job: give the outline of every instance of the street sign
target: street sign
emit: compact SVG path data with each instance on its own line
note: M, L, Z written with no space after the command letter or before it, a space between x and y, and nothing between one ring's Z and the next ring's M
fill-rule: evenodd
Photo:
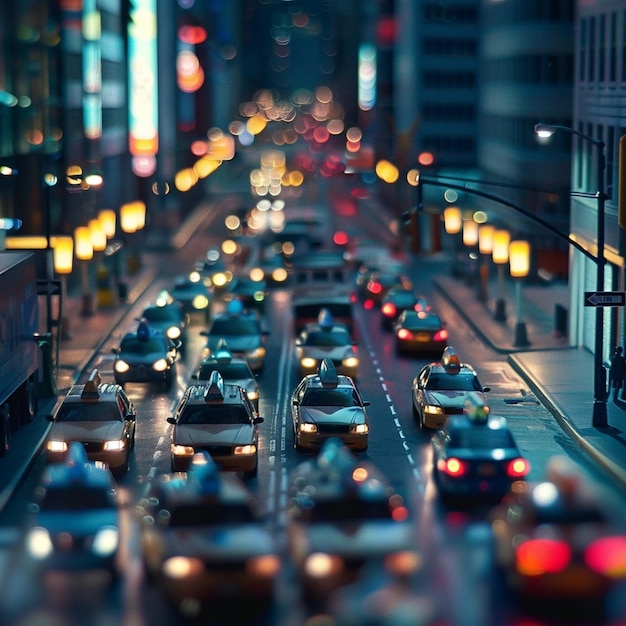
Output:
M604 292L585 292L585 297L584 306L591 306L596 307L600 306L604 307L625 306L626 302L626 296L625 292L620 292L606 291Z

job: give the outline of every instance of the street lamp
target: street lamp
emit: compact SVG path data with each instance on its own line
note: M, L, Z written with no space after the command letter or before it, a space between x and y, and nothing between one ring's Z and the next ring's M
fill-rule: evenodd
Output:
M134 233L144 228L146 217L146 205L141 201L136 201L123 204L120 208L120 224L122 231L128 234ZM135 241L132 246L131 257L127 259L127 267L129 274L136 274L141 264Z
M469 267L466 272L466 281L469 286L473 285L475 274L475 268L473 267L476 254L475 255L475 250L478 243L478 224L472 217L463 219L462 237L463 243L466 246L470 249L469 255L465 257L465 263L467 263L467 259L469 256Z
M528 241L516 240L509 243L509 258L510 274L515 280L516 308L516 321L514 339L514 346L526 346L530 344L526 332L526 326L522 319L522 301L521 292L522 280L528 275L530 267L530 245Z
M82 287L82 304L81 315L88 316L93 313L92 295L89 288L88 263L93 257L93 245L89 226L80 226L75 229L74 235L75 245L75 255L77 259L82 261L81 267Z
M458 267L457 269L458 259L457 238L462 228L462 217L461 210L457 207L453 206L445 208L443 212L444 222L444 227L447 233L452 236L453 244L453 260L451 272L454 276L458 276Z
M61 290L59 310L58 315L60 322L60 336L64 339L71 339L71 334L68 321L64 316L64 304L67 293L67 275L71 273L73 268L73 240L71 236L58 236L54 238L53 251L53 257L54 271L61 276ZM57 340L57 348L59 342Z
M498 297L495 303L494 318L497 321L506 321L506 306L504 296L504 265L508 263L510 235L508 231L504 230L496 229L493 234L492 259L493 263L496 264L498 271Z
M482 261L479 269L480 275L480 289L479 296L481 301L486 302L488 298L489 262L489 258L493 250L493 239L495 227L489 224L480 224L478 230L478 246Z
M539 137L549 137L557 131L564 131L582 138L596 147L598 151L597 168L597 183L598 189L596 194L597 202L597 246L596 265L597 269L596 288L598 292L604 291L604 260L605 238L605 200L606 196L605 183L605 143L569 127L539 123L533 128ZM608 425L606 401L606 372L603 365L603 335L604 315L603 306L596 306L596 313L594 356L594 393L592 423L593 427L604 427Z

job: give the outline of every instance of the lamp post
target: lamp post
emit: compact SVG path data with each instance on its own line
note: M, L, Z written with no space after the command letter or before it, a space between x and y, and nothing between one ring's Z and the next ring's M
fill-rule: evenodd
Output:
M493 250L493 239L495 227L489 224L480 224L478 230L478 246L481 257L481 262L479 270L480 274L480 284L479 299L483 302L487 302L488 298L489 260Z
M517 347L530 345L526 331L526 326L522 319L522 301L521 294L522 280L528 275L530 266L530 246L529 242L521 240L510 241L509 248L509 258L510 274L515 280L516 310L516 319L514 339L513 345Z
M80 226L75 229L74 237L75 241L75 254L77 259L82 261L81 267L82 287L82 304L81 315L88 316L93 313L92 295L89 288L88 263L93 257L93 247L90 229L88 226Z
M63 339L71 339L69 324L64 315L64 304L67 291L67 275L71 273L73 268L73 240L71 236L59 236L55 238L53 249L53 260L55 272L61 276L61 282L60 309L58 315L60 322L60 337Z
M504 230L496 229L493 234L492 259L493 263L496 264L498 271L498 297L495 303L494 320L504 322L506 319L506 305L504 297L504 267L507 262L508 264L510 235L508 231Z
M473 267L476 255L475 250L478 243L478 224L472 217L463 219L462 236L463 244L470 249L469 256L469 268L466 272L466 283L471 286L473 285L476 272L474 267ZM467 264L467 256L465 262Z
M596 288L598 292L604 291L604 259L605 237L605 200L606 196L605 183L605 143L601 140L595 139L574 129L563 126L538 123L533 127L538 136L546 138L558 131L564 131L579 137L590 143L598 149L597 167L597 223ZM592 426L597 427L604 427L608 426L606 399L606 372L603 365L603 335L604 315L603 306L596 306L594 358L594 394L592 418Z
M443 213L444 221L444 227L447 233L452 236L453 246L453 260L451 268L451 272L453 276L458 276L458 250L457 241L458 235L461 231L462 227L462 215L460 209L454 206L445 208Z
M144 228L146 216L146 205L141 201L135 201L124 204L120 208L120 224L121 228L125 233L130 234L134 233ZM131 247L131 255L127 260L127 269L130 274L135 274L139 270L141 263L137 249L136 242Z

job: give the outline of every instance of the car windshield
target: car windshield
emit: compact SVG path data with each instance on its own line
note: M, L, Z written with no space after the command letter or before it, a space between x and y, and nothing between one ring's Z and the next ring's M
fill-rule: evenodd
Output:
M189 405L185 408L180 417L178 423L180 425L221 424L246 424L250 423L250 417L244 406L236 404L217 404L213 405Z
M123 421L123 418L117 405L110 403L97 402L90 403L86 402L84 403L70 403L62 404L57 414L56 419L57 422L96 422Z
M441 319L437 316L431 315L421 318L416 314L414 315L407 315L404 320L403 325L407 328L418 330L439 330L442 326Z
M331 406L344 407L353 406L357 403L353 395L352 389L348 388L325 389L308 389L305 393L301 404L304 406Z
M511 432L505 429L491 430L486 427L477 427L452 432L450 436L450 447L481 449L508 448L514 448L515 444Z
M111 493L101 488L95 488L82 485L68 487L51 487L47 488L39 505L41 510L50 511L77 511L99 509L108 509L115 508Z
M228 319L218 319L214 320L211 330L211 335L214 336L251 335L258 335L261 331L257 320L241 318L230 318Z
M212 502L206 502L177 506L172 510L168 522L169 527L181 527L207 525L252 523L259 521L249 506L241 505L217 506Z
M150 337L144 340L141 340L134 336L127 337L122 340L120 348L123 353L130 354L145 354L157 352L165 352L166 350L163 339L158 337Z
M145 309L142 315L148 322L169 321L173 320L178 321L182 320L179 310L165 307L153 307L155 308Z
M438 390L477 391L481 391L480 385L476 377L472 374L465 374L461 372L456 374L446 374L444 373L431 375L427 381L426 388L430 390Z
M306 334L304 341L304 345L309 346L334 347L349 345L352 343L349 333L343 330L339 331L312 331Z
M202 365L199 372L198 377L199 380L208 380L212 371L218 371L224 380L237 380L250 378L254 378L247 364L243 363L231 363L227 364L218 364L214 363Z
M390 508L387 500L371 500L363 499L347 498L345 499L316 501L312 507L303 509L300 514L301 519L310 522L320 522L363 521L387 519L391 519Z

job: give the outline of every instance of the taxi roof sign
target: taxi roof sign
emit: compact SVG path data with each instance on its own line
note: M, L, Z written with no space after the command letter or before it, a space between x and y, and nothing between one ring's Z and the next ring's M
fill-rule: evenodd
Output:
M452 346L447 346L444 350L442 356L442 362L444 367L448 373L458 373L461 368L459 358L455 350Z
M215 360L220 364L227 364L231 362L232 358L232 354L228 348L226 340L222 338L218 342L216 347L215 356Z
M334 364L331 359L325 358L321 362L318 368L318 375L323 387L328 388L335 388L338 384L338 375Z
M210 375L206 385L206 389L204 393L204 397L205 401L224 401L224 381L218 370L213 370Z
M94 368L91 373L87 381L84 386L81 394L81 398L95 398L99 397L99 393L98 388L101 383L101 377L99 372L97 368Z
M321 328L326 329L331 329L334 324L333 316L328 308L323 308L319 311L318 318L318 323Z

